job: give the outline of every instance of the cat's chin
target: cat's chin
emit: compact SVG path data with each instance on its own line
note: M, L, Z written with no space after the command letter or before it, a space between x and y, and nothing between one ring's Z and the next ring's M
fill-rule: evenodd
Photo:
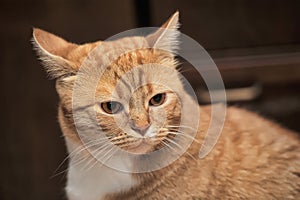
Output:
M139 140L136 144L135 142L135 144L130 146L125 149L127 151L131 153L138 154L144 154L152 152L154 149L155 151L154 145L150 143L144 139Z

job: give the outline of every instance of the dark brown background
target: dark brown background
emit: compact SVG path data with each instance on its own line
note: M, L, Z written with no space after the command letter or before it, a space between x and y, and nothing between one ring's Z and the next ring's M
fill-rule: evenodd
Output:
M177 8L181 13L182 31L195 39L211 53L222 73L226 86L231 87L237 87L243 85L243 81L253 83L259 82L262 86L264 92L252 101L230 102L259 112L295 130L299 130L300 104L300 63L299 58L300 46L300 6L299 1L240 1L236 0L222 1L200 1L196 0L182 1L160 0L144 1L124 0L120 1L114 0L105 1L93 0L88 1L80 0L30 0L26 1L8 0L0 0L0 10L1 30L0 34L1 52L0 66L1 96L1 112L0 157L1 161L0 168L0 199L64 199L63 189L65 182L63 175L50 178L55 174L55 170L66 155L64 143L57 121L56 110L58 99L54 87L54 81L48 81L45 73L37 60L30 44L32 27L39 27L62 36L72 42L82 43L106 38L112 35L128 29L143 26L158 26L170 16ZM196 81L192 74L186 73L196 89L201 88L201 84ZM64 170L66 165L58 170Z

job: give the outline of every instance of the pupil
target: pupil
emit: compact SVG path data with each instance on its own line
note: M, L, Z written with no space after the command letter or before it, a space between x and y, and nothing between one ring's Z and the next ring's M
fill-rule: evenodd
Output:
M107 107L111 112L115 107L116 106L115 103L111 102L110 102L107 103Z
M156 94L153 98L155 102L160 102L160 101L162 97L162 95L160 94L157 95Z

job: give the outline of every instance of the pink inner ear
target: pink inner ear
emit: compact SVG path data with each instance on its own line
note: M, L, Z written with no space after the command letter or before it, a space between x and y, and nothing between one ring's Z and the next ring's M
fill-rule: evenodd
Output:
M35 41L40 48L50 54L62 57L66 57L67 53L71 50L75 48L77 45L70 43L59 37L55 35L37 28L34 28L33 35Z

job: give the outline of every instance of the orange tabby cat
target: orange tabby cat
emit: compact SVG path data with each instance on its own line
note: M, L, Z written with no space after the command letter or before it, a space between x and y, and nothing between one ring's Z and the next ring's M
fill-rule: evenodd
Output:
M70 157L66 190L68 198L72 200L119 199L300 199L300 143L298 135L275 124L253 113L234 107L228 108L225 123L220 137L214 148L206 157L199 159L198 153L211 120L211 106L200 106L201 114L199 120L199 126L194 140L185 153L172 163L158 170L140 173L131 173L136 166L133 164L146 162L146 154L168 147L177 140L186 140L188 131L183 132L179 131L179 122L184 108L192 110L199 107L185 92L178 72L174 70L177 64L172 53L178 46L176 39L176 34L170 35L161 30L146 37L129 37L110 42L98 42L81 45L70 43L52 34L39 29L33 29L33 41L41 60L52 78L56 78L56 86L60 99L58 115L61 128L65 137ZM103 138L98 139L93 126L89 122L89 115L84 115L77 120L83 124L83 131L87 128L90 132L83 136L78 134L78 129L74 115L74 94L75 83L78 79L80 67L88 57L98 61L104 58L105 54L91 54L92 50L101 46L105 47L110 45L113 50L125 49L129 46L135 46L140 48L120 55L107 67L98 81L95 92L95 104L91 107L96 113L96 119L107 139L101 142ZM111 149L106 148L108 142L126 151L141 156L134 160L111 153ZM119 171L103 164L92 155L93 150L107 158L115 157L113 165L120 167L125 170ZM178 31L178 11L161 28ZM177 97L177 93L161 86L165 83L171 84L185 100L189 104L182 104ZM162 84L146 84L136 88L134 83L142 79L157 80ZM169 51L165 51L148 48L150 42L166 47ZM121 77L130 72L132 78L117 82ZM116 118L125 119L124 128L120 128ZM91 80L87 79L77 84L80 91L86 91L80 87ZM135 69L139 65L151 65L140 69L137 73L129 71ZM115 98L111 98L117 84L120 84ZM182 119L187 122L199 116L189 116ZM129 96L128 101L124 103L122 98ZM156 68L156 65L168 66L164 68ZM162 110L166 120L162 123ZM94 65L89 71L97 70Z

